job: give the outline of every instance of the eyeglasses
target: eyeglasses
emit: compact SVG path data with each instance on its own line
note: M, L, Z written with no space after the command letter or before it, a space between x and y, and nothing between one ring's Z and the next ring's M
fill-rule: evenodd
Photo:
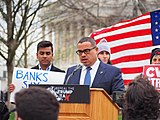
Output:
M81 50L77 50L76 52L78 55L82 55L82 53L87 54L89 54L91 50L95 49L97 47L93 47L93 48Z

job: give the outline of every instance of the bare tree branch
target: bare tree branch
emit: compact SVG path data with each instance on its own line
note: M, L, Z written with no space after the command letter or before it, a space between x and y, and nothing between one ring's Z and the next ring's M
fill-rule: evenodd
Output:
M7 61L7 59L1 52L0 50L0 55L3 59Z
M30 15L26 16L23 17L27 19L25 20L26 22L28 18L29 20L30 18L30 22L28 26L27 27L29 28L26 28L26 33L24 33L24 34L20 39L20 35L22 35L22 32L19 33L17 37L18 40L19 38L18 46L19 46L24 38L28 32L30 28L31 27L36 15L37 15L38 9L39 11L42 7L47 1L48 0L45 0L43 3L39 2L38 6ZM23 20L21 26L24 26L22 28L25 29L23 28L27 26L25 26L27 24L23 24L24 22ZM41 1L42 0L40 0L40 1ZM32 18L31 19L31 17L32 17Z
M16 68L20 63L25 54L25 52L23 52L23 53L18 60L16 66L15 64ZM37 40L30 42L26 48L24 49L27 51L33 43L37 42Z

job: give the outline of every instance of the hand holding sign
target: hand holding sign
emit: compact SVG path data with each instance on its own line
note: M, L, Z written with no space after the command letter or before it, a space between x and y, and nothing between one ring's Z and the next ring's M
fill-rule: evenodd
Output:
M12 78L12 83L14 84L15 88L15 89L11 94L10 102L14 102L14 94L23 88L28 88L30 84L31 85L48 84L63 84L65 75L65 73L59 72L55 72L39 70L32 69L20 68L15 67L14 70Z

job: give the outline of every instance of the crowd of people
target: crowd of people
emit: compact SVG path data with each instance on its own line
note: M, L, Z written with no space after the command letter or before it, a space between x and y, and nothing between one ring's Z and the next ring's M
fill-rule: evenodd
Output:
M124 81L123 80L121 70L111 64L111 51L107 43L107 40L103 39L97 44L93 38L89 37L83 37L78 41L77 46L77 51L75 51L77 54L81 63L79 64L81 65L77 70L77 65L68 68L65 75L64 84L71 84L88 85L94 88L103 88L110 96L115 91L125 91ZM124 120L157 120L160 111L159 94L156 90L150 83L148 79L142 76L137 78L136 78L129 84L125 94L124 100L125 102L123 110L123 116ZM15 94L15 102L18 120L36 120L37 118L40 120L57 120L58 116L59 108L59 104L54 95L45 90L41 88L32 87L30 88L23 89L19 92ZM53 52L53 44L49 41L40 41L37 46L37 51L36 55L39 62L37 66L30 68L33 69L44 70L48 71L61 72L66 72L54 66L52 62L54 53ZM156 48L152 50L150 60L150 64L160 64L160 48ZM9 91L13 92L16 86L13 84L9 84ZM74 72L74 73L71 77L70 75Z

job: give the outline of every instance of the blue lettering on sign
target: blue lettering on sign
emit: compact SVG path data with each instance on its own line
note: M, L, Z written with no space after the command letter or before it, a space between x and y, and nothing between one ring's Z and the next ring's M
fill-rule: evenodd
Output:
M39 85L41 83L39 82L31 82L30 85Z
M44 73L43 75L45 79L43 79L43 82L47 82L48 80L46 75L48 75L48 73Z
M23 82L25 86L22 86L22 88L27 88L28 86L27 81L25 81Z
M31 85L38 85L42 83L48 82L48 76L46 76L50 73L45 72L47 73L43 72L38 71L40 72L32 72L20 70L17 70L16 72L16 76L15 74L17 80L22 80L22 88L28 88L30 84Z
M23 77L23 71L21 70L17 70L16 74L16 78L19 79Z
M30 72L30 80L33 80L31 79L35 80L35 72L31 73L33 72Z
M41 83L39 82L35 82L23 81L22 89L23 88L28 88L30 84L31 85L39 85Z
M36 81L39 81L37 80L41 81L41 78L40 79L39 76L41 77L42 74L43 73L38 73L37 71L36 76Z
M23 78L23 81L25 79L29 80L28 77L29 79L28 74L28 73L27 71Z
M33 80L31 81L36 81L36 85L39 80L39 83L42 82L47 82L48 80L47 75L49 74L47 73L33 72L25 72L21 70L17 70L16 73L16 79L19 79L24 81L24 84L26 84L26 81Z

